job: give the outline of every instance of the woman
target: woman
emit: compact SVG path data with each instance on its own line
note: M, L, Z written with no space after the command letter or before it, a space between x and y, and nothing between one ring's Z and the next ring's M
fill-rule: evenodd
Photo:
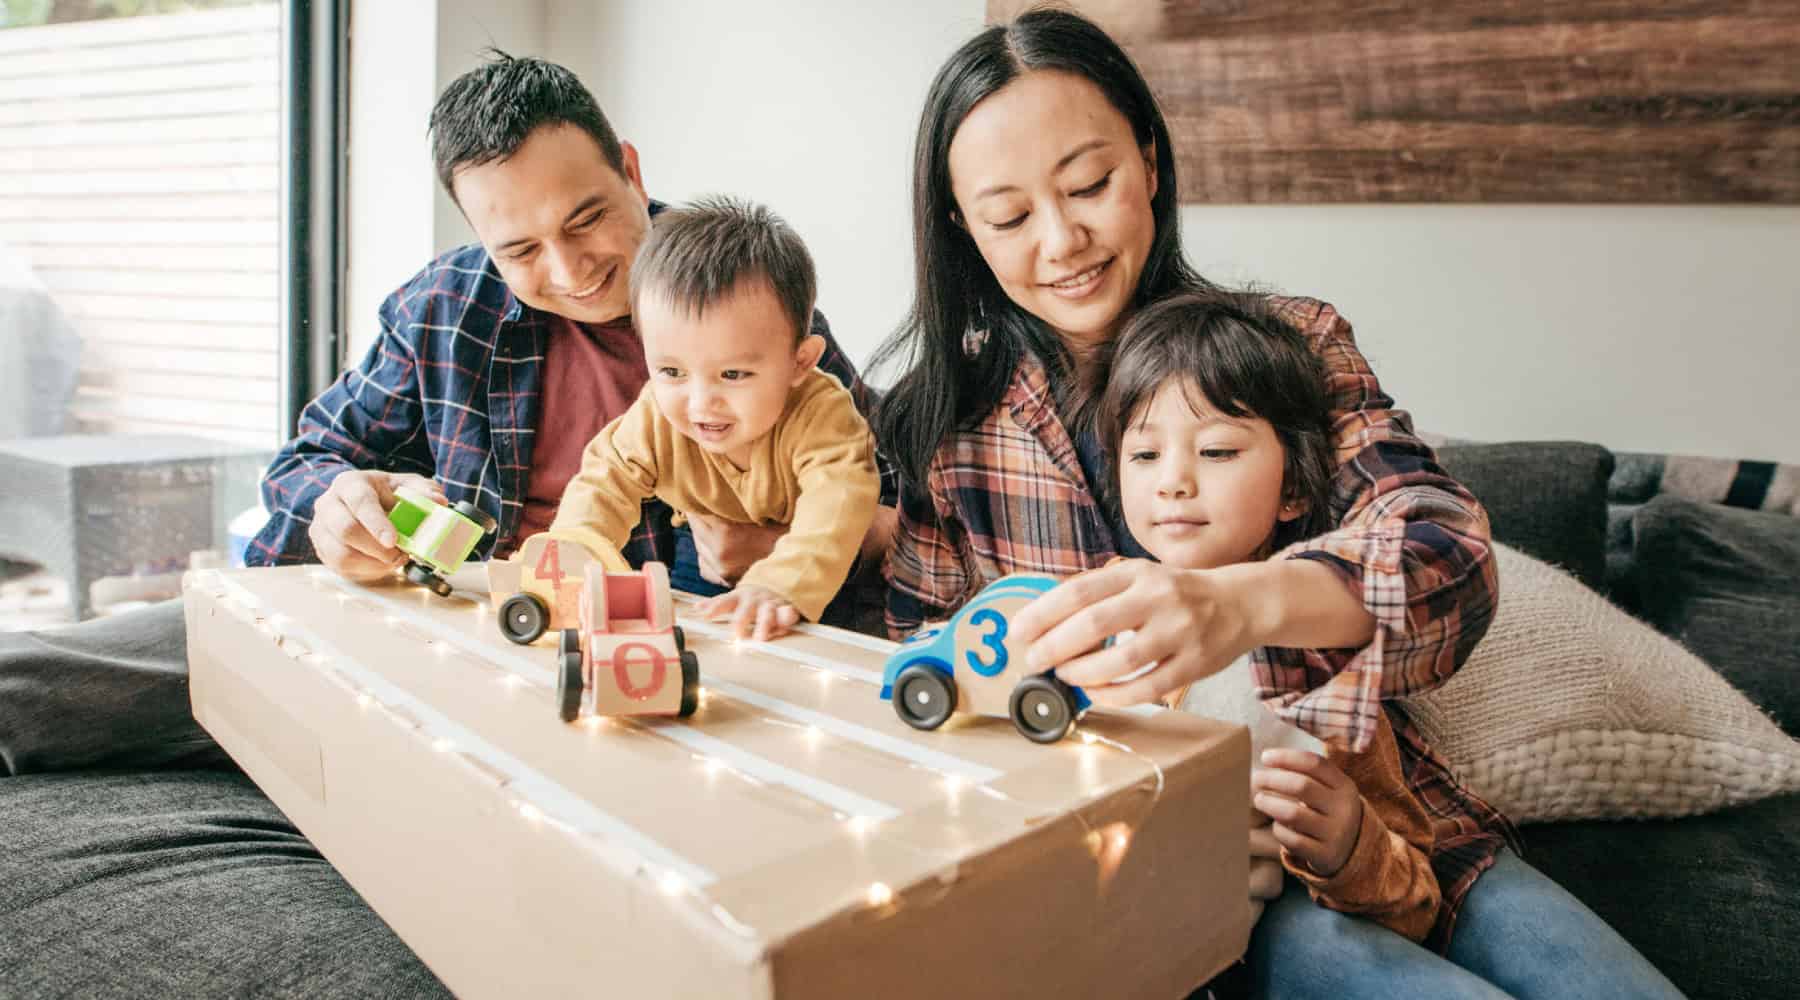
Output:
M1253 972L1268 994L1393 994L1396 984L1433 996L1676 995L1642 957L1580 904L1504 850L1513 833L1505 818L1459 783L1389 699L1442 684L1481 637L1492 614L1496 582L1485 511L1442 471L1357 352L1349 325L1327 304L1296 298L1281 305L1329 370L1338 468L1330 505L1334 530L1258 564L1184 572L1135 558L1101 569L1115 554L1143 555L1096 495L1106 467L1089 411L1118 329L1143 304L1178 291L1207 288L1181 255L1172 146L1161 112L1131 60L1099 29L1072 13L1040 9L974 37L943 65L929 92L917 135L914 188L915 300L907 322L877 357L910 365L877 413L877 438L908 484L889 561L888 628L897 635L949 614L988 582L1012 571L1080 574L1013 621L1035 667L1052 668L1104 705L1144 702L1196 681L1254 650L1259 684L1292 722L1359 752L1368 746L1383 710L1393 722L1412 789L1433 808L1437 846L1431 858L1446 900L1430 941L1447 959L1378 928L1315 906L1292 886L1271 905L1252 942ZM1508 956L1524 934L1549 927L1591 949L1524 968ZM1253 854L1276 855L1266 831L1252 832ZM1100 649L1102 639L1129 629L1132 640Z

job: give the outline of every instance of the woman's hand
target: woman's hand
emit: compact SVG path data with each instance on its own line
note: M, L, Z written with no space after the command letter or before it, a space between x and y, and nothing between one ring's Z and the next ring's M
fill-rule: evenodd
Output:
M750 638L761 641L777 638L790 630L799 622L799 611L781 595L762 587L746 585L701 602L695 612L704 619L711 620L729 616L732 634L737 639Z
M1269 749L1262 754L1262 766L1251 769L1252 806L1275 820L1270 829L1275 840L1316 875L1328 879L1340 871L1355 849L1362 821L1363 799L1352 781L1328 759L1312 752L1289 749Z
M724 586L733 586L755 563L768 556L789 528L785 525L750 525L702 515L689 515L688 520L695 546L699 572L703 579Z
M1152 701L1221 670L1261 642L1253 620L1261 609L1254 573L1263 564L1246 564L1210 570L1180 570L1146 560L1126 560L1071 578L1027 606L1012 619L1013 636L1028 646L1028 667L1036 672L1054 667L1059 679L1084 688L1093 702L1121 706ZM1101 649L1105 640L1128 630L1134 633L1129 639Z

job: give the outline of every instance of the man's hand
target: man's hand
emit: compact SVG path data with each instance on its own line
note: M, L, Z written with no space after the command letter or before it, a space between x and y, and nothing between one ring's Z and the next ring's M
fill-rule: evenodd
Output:
M696 614L709 621L729 615L732 634L737 639L752 638L757 641L764 641L782 636L799 622L799 611L781 595L762 587L747 585L701 602L696 608Z
M688 519L695 545L699 570L703 579L722 586L733 586L755 563L771 554L777 541L787 533L788 525L763 526L742 524L702 515L690 515Z
M1355 849L1362 820L1363 798L1349 777L1326 758L1311 752L1289 749L1271 749L1262 753L1262 767L1252 768L1252 806L1275 820L1270 829L1276 841L1315 874L1326 879L1338 874Z
M323 565L354 581L373 581L389 575L404 559L396 547L397 535L386 514L395 502L394 490L405 485L442 503L447 501L437 482L418 475L361 470L340 473L316 502L308 535Z

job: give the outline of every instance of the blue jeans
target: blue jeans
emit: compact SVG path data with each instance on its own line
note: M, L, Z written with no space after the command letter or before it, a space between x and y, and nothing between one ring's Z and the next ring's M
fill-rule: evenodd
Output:
M1557 998L1681 998L1680 992L1637 951L1588 908L1546 876L1509 852L1502 852L1495 865L1476 880L1459 913L1448 956L1441 956L1371 921L1329 910L1312 902L1303 886L1290 878L1282 896L1269 905L1255 929L1247 958L1257 996L1272 998L1369 998L1422 997L1481 1000Z
M728 588L704 579L700 574L696 547L690 531L684 526L674 531L675 557L670 569L670 582L675 589L703 597L709 597L728 592Z
M669 568L671 585L675 589L703 597L709 597L728 592L730 588L706 580L700 574L696 547L689 529L684 526L674 531L675 557ZM858 585L853 582L846 585L828 605L821 615L820 621L825 624L854 629L859 627ZM871 631L880 633L878 603L877 608L868 618L875 624Z

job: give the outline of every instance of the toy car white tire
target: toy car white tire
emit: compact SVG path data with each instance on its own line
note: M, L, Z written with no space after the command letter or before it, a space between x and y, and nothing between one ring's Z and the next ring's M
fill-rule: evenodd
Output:
M913 664L901 670L894 681L891 699L896 713L902 721L917 729L929 731L940 727L954 712L957 700L957 689L954 681L932 667L921 664Z
M1058 742L1068 735L1075 723L1077 707L1072 690L1060 680L1041 674L1024 679L1014 688L1009 705L1009 715L1018 731L1032 741L1046 744Z
M520 592L506 599L500 606L497 616L499 627L505 637L516 644L529 645L546 632L549 620L549 612L541 600L533 594Z

